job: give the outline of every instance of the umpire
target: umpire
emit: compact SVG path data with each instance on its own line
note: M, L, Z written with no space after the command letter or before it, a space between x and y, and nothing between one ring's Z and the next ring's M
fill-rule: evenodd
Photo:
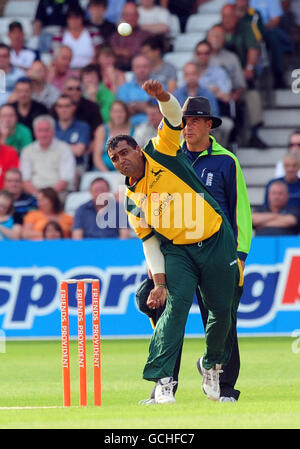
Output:
M182 148L198 177L209 192L219 204L230 223L235 235L238 255L243 268L251 245L252 229L251 211L246 186L239 162L235 155L221 146L210 133L212 129L219 127L222 122L220 118L212 116L208 100L203 97L189 97L183 107L183 115L187 124L183 131L184 140ZM220 388L221 392L219 402L236 402L241 392L234 388L239 374L240 362L237 332L235 331L234 343L231 357L227 365L223 367L223 372L220 376ZM208 312L204 305L199 288L197 288L196 294L203 322L205 328L207 322ZM147 292L152 284L148 279L137 293L137 300L142 303L142 298L147 299ZM155 311L151 311L149 315L154 326L164 309L161 307ZM173 378L177 381L180 367L181 355L181 350L175 366ZM207 118L204 123L198 118ZM145 306L143 312L147 312Z

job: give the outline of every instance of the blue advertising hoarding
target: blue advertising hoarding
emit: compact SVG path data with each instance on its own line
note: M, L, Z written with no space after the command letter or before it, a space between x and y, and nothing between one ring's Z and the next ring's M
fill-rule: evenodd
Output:
M60 281L64 279L94 277L100 279L101 299L101 336L106 337L134 337L151 336L152 330L148 318L136 309L134 294L137 287L146 276L146 269L141 242L136 239L124 240L102 239L77 241L68 240L31 242L27 241L15 242L1 241L0 282L0 325L7 338L60 338L60 310L59 293ZM253 239L245 270L245 286L238 313L238 334L290 334L296 329L300 329L300 237L289 237L281 238L262 237ZM197 304L192 305L186 328L186 334L191 336L203 334L203 328ZM76 299L75 285L70 287L70 334L75 336L77 332ZM89 286L86 293L87 311L87 333L91 336L91 294Z

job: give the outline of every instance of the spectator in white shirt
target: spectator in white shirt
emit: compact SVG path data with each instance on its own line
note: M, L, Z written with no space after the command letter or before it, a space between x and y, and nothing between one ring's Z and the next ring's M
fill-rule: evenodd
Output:
M12 65L10 62L10 47L4 43L0 43L0 71L5 74L5 88L2 84L2 91L0 95L0 105L7 103L8 99L12 93L18 80L24 76L25 72L21 69Z
M10 61L13 66L18 67L25 70L28 69L35 60L39 59L39 53L29 48L25 47L24 42L24 35L23 28L20 22L15 21L10 23L8 36L10 41L11 50L10 51Z
M34 133L36 140L27 146L22 151L20 161L20 169L22 173L24 184L24 190L30 194L36 195L38 190L42 188L49 187L54 188L56 192L60 194L60 198L63 199L69 190L72 189L75 175L75 159L71 150L68 144L55 138L55 121L51 116L43 115L36 118L33 123Z
M139 26L144 30L156 34L166 35L170 32L171 15L168 9L164 8L155 5L155 0L140 0L140 6L138 6L139 19L138 22Z
M72 58L70 66L71 69L79 69L91 63L94 57L94 47L97 43L96 38L94 40L85 25L85 19L84 12L80 6L72 6L68 11L66 21L67 19L67 26L62 35L56 36L53 39L53 47L64 45L72 49ZM102 40L98 42L101 43Z

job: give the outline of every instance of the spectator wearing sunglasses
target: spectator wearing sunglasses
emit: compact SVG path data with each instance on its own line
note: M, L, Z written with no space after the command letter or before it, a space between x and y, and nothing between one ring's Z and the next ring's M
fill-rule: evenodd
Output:
M92 137L93 137L95 131L100 124L102 124L102 118L100 113L98 104L86 98L84 98L81 86L81 83L79 78L73 76L68 79L65 83L64 88L64 94L71 98L76 107L75 112L75 119L80 120L87 122L91 129ZM51 113L57 121L57 114L54 108L52 108Z
M300 128L298 129L297 129L291 134L289 138L288 149L288 153L292 153L296 154L300 157ZM279 178L285 175L283 160L281 160L277 162L275 170L275 178ZM300 179L300 171L299 169L298 176Z

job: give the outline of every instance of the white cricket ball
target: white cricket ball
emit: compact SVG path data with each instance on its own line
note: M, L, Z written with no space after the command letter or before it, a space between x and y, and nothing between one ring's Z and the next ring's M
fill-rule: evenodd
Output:
M129 36L132 32L132 26L128 23L124 22L119 24L117 29L119 34L122 36Z

